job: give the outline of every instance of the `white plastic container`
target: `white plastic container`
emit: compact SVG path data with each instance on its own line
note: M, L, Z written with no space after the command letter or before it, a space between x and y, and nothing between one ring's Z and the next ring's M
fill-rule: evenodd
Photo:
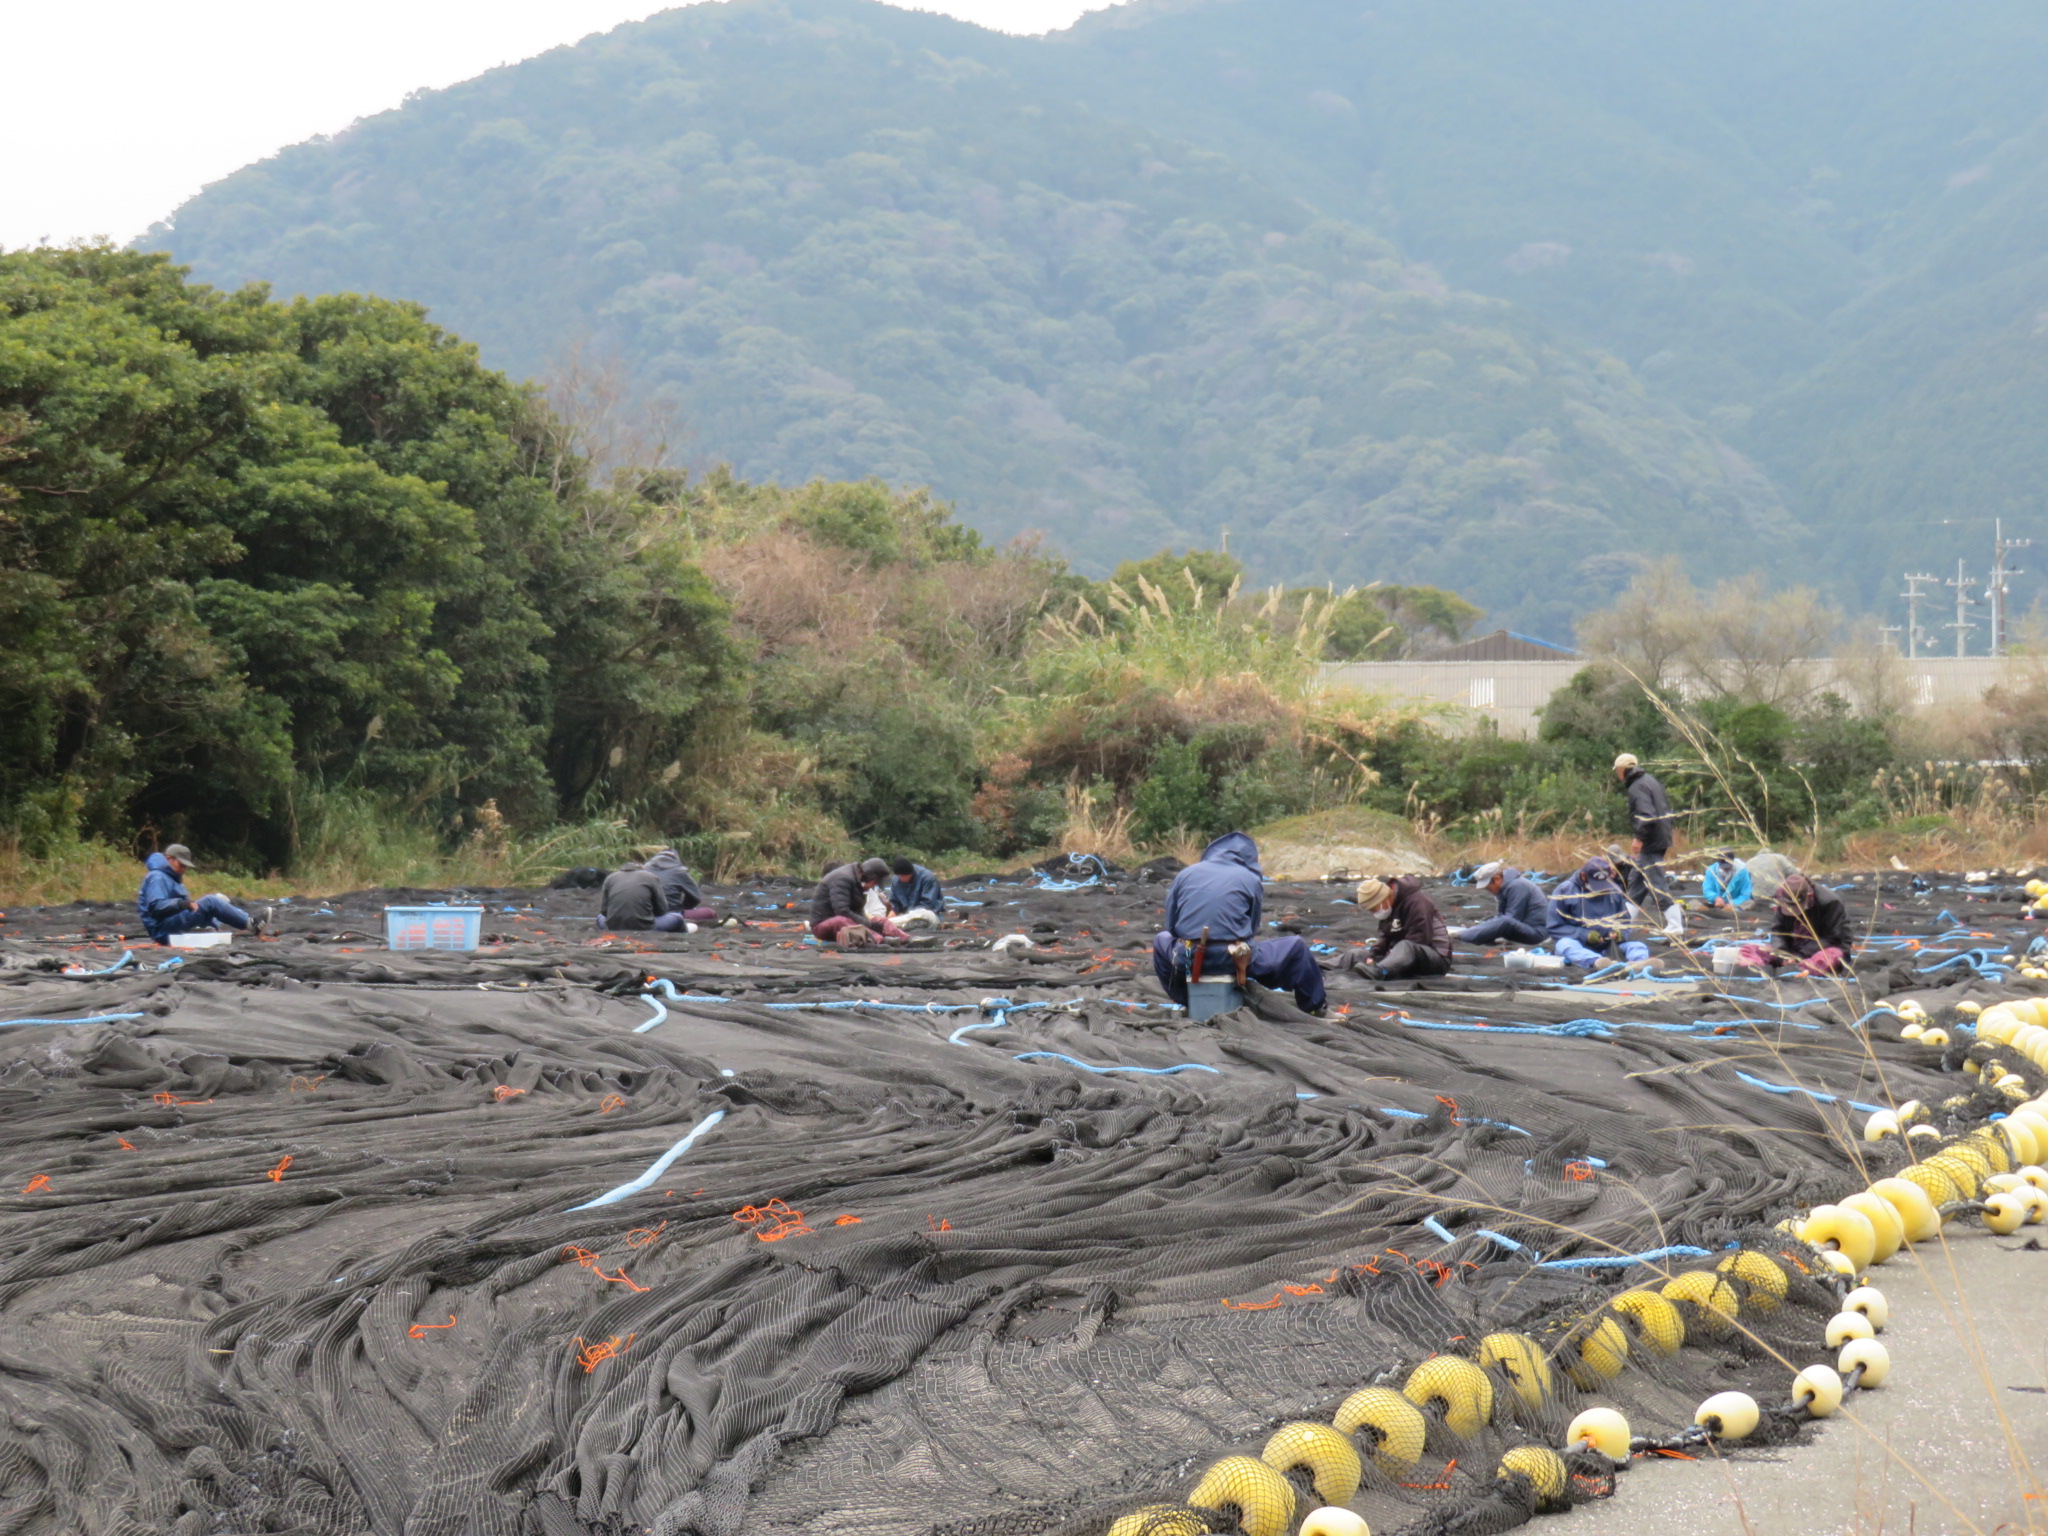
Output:
M225 947L231 943L234 933L230 930L202 930L169 935L167 942L171 947L179 949L208 949L218 947Z
M1542 971L1562 971L1566 964L1560 956L1546 953L1533 953L1532 958L1533 968Z
M1503 963L1506 968L1512 970L1527 970L1535 968L1538 957L1531 950L1509 950L1503 957Z
M1712 965L1715 975L1725 977L1734 974L1740 965L1740 952L1738 946L1728 945L1720 945L1715 948L1712 954Z

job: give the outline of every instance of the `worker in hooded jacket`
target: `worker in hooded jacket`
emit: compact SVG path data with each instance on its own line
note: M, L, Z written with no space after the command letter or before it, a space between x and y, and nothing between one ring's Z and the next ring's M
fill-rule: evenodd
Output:
M1184 1006L1188 1003L1188 985L1197 948L1203 947L1203 977L1224 980L1236 975L1231 945L1249 946L1246 977L1274 990L1290 990L1301 1009L1318 1013L1327 1001L1323 976L1309 948L1298 935L1263 939L1263 876L1255 842L1240 830L1218 837L1204 851L1199 861L1178 872L1167 893L1164 927L1152 945L1156 975L1170 999Z

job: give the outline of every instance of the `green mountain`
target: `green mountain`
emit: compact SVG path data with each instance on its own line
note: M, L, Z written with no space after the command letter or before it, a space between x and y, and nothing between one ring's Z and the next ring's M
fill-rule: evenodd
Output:
M2037 520L2048 458L2048 106L2048 8L2008 0L1949 7L1884 0L1586 0L1556 6L1493 0L1292 0L1182 5L1141 1L1099 14L1026 56L1037 75L1192 142L1228 151L1333 215L1368 222L1461 287L1503 298L1625 361L1652 393L1682 405L1768 468L1796 515L1814 531L1819 564L1868 601L1883 597L1901 568L1981 559L1993 516Z
M289 293L364 290L421 300L498 366L532 375L574 345L614 355L691 429L690 453L757 477L862 476L931 484L990 536L1040 531L1087 569L1226 530L1259 579L1421 582L1463 590L1510 624L1554 632L1621 585L1640 556L1682 552L1706 575L1760 567L1878 595L1900 566L1940 560L1996 513L2022 514L2042 479L2048 386L2041 93L2048 13L2013 2L1930 9L1892 0L1576 0L1568 7L1481 0L1139 0L1048 39L1018 39L857 0L743 0L677 10L436 94L236 173L184 207L149 239L217 284L262 279Z

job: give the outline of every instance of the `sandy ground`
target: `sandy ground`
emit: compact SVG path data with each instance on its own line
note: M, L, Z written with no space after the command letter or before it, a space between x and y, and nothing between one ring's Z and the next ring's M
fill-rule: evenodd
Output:
M1872 1276L1891 1304L1892 1318L1884 1337L1894 1368L1882 1390L1857 1395L1848 1411L1806 1445L1694 1464L1663 1460L1640 1464L1621 1480L1616 1497L1540 1525L1561 1535L1683 1532L1690 1536L1800 1531L1813 1536L1891 1536L1919 1532L2048 1532L2048 1333L2040 1316L2048 1252L1956 1224L1946 1247L1895 1259Z

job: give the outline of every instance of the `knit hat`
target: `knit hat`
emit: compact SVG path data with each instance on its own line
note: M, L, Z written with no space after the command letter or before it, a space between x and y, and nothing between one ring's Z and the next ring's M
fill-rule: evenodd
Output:
M1489 884L1494 877L1502 873L1505 866L1503 861L1490 861L1479 866L1473 871L1472 881L1475 886L1484 887Z
M864 861L861 866L861 874L865 880L877 884L887 881L890 877L891 872L887 863L879 858L871 858Z
M1615 770L1633 769L1639 767L1639 760L1634 753L1623 752L1614 759L1613 766Z
M1388 901L1392 889L1385 881L1369 877L1360 881L1356 889L1355 898L1359 907L1368 910L1376 910Z

